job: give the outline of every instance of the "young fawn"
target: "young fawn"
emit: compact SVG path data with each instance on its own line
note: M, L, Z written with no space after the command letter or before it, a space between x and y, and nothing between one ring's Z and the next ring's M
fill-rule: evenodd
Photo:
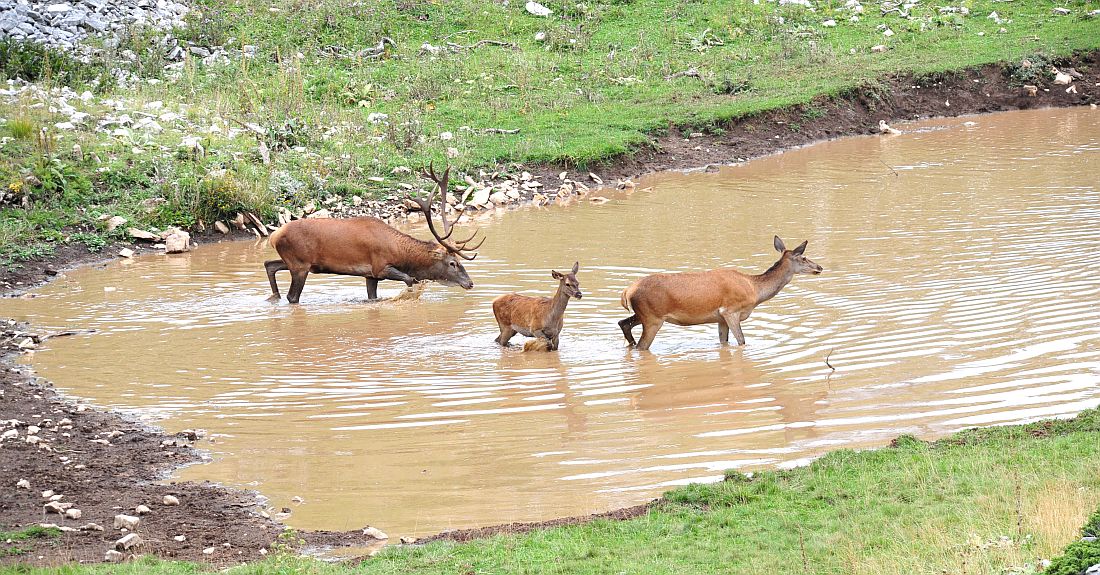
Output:
M756 306L772 298L798 274L821 274L822 267L803 256L807 245L805 241L793 250L787 250L782 240L776 235L772 245L781 254L780 259L761 275L750 275L731 269L719 269L693 273L655 274L641 278L622 292L621 305L634 314L618 322L628 343L640 350L648 350L655 336L665 321L683 326L718 323L720 343L728 342L728 334L732 330L739 346L746 344L740 323L747 319ZM636 343L631 330L640 323L643 327L641 341Z
M576 275L579 269L579 262L575 262L569 274L552 271L552 278L559 280L559 287L552 298L527 296L511 293L497 297L492 303L493 311L501 332L495 341L502 346L507 346L509 341L516 333L546 341L545 347L548 352L558 349L559 338L563 325L563 318L566 307L571 298L582 299L582 293ZM525 345L525 350L533 348L537 349L542 346L536 343L533 347Z

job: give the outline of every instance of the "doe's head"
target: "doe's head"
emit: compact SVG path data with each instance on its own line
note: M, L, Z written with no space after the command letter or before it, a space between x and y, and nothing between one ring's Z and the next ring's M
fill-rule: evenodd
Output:
M819 265L805 257L804 252L809 241L804 241L793 250L787 250L782 240L776 235L773 242L775 249L781 253L784 259L789 258L793 266L794 273L798 274L807 273L817 275L823 271L823 268Z
M570 272L563 273L552 270L552 277L559 280L561 287L568 298L582 299L583 295L578 281L576 275L579 270L579 262L575 262Z

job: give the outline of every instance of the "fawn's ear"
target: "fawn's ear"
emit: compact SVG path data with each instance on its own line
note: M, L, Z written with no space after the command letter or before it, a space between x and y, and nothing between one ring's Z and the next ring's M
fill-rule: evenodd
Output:
M776 250L783 253L786 249L783 241L777 235L774 236L773 245Z
M804 252L808 244L808 240L806 240L793 250L792 249L792 253L797 256L801 256Z
M579 262L575 262L572 268L572 269L571 273L575 275L579 270Z
M559 280L563 278L563 274L560 273L556 271L552 270L552 277Z

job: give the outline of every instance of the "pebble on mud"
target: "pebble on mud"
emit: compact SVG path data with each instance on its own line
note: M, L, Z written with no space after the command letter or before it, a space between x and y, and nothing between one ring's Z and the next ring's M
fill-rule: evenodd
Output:
M135 511L139 516L148 514L152 512L152 511L148 506L144 505L139 505L135 507Z
M128 259L133 257L135 252L129 248L123 248L118 252L118 256L124 258Z
M123 514L119 514L114 517L114 529L127 529L133 531L140 522L140 518Z
M80 519L82 515L81 509L71 508L66 510L64 514L66 518L77 520L75 519Z
M190 233L178 230L165 237L165 253L170 254L181 253L190 251Z
M362 530L363 534L379 540L385 540L389 538L387 534L376 528L368 526Z
M105 562L119 562L123 561L125 557L123 553L113 549L106 551L104 559Z
M16 487L22 489L30 489L31 485L29 481L25 479L22 479L17 482Z
M179 499L172 495L165 495L162 500L164 505L172 506L176 506L180 505Z
M128 550L134 547L142 545L142 539L137 533L129 533L116 541L114 545L117 550Z

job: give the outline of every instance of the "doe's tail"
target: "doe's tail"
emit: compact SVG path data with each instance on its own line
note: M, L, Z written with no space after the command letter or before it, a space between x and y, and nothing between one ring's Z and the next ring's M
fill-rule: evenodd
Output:
M632 284L621 292L621 305L625 310L633 312L631 306L630 301L636 288L636 284Z

